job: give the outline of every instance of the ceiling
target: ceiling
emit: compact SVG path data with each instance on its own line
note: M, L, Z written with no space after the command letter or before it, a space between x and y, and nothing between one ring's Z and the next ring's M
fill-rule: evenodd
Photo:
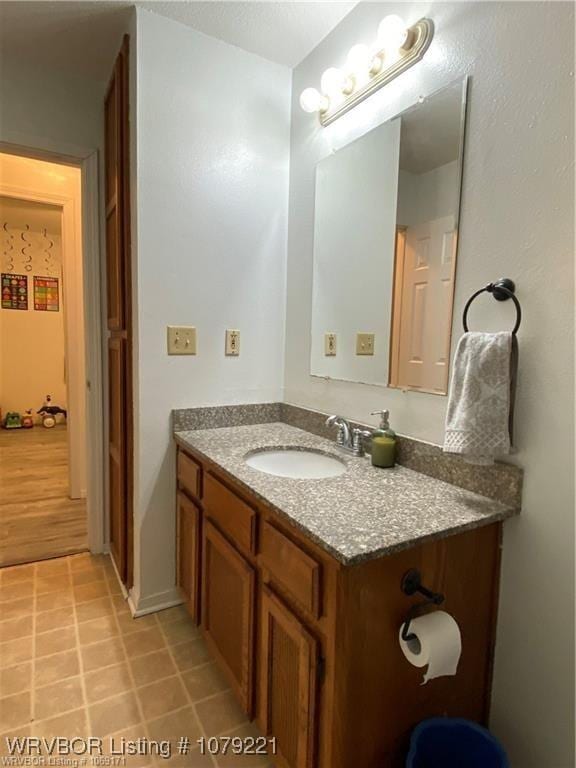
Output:
M101 0L88 2L6 1L0 2L0 48L2 59L13 58L39 68L63 69L101 80L108 80L112 62L131 7L136 5L172 19L202 32L286 66L294 67L326 36L355 5L357 1L332 2L328 0L313 2L226 2L215 0L198 2L175 0L171 2L157 1L134 2Z
M62 213L62 207L7 197L0 196L0 235L3 252L7 243L5 225L9 234L11 229L23 229L28 225L32 231L41 231L44 227L54 234L60 234Z

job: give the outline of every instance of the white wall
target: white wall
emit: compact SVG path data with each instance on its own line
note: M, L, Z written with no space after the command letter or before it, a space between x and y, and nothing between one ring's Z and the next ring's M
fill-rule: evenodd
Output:
M574 616L573 375L573 174L573 10L570 3L361 3L293 72L286 357L286 401L367 421L370 410L389 407L392 427L402 433L441 443L447 398L310 378L309 371L312 276L314 168L319 159L451 81L466 74L472 75L463 185L463 201L455 297L454 342L459 338L461 309L468 295L489 281L505 275L516 280L525 315L519 336L520 364L516 422L517 462L526 469L522 516L505 524L501 595L491 725L509 750L514 768L567 768L573 765ZM435 38L423 61L327 128L297 106L302 88L317 84L324 69L342 63L352 43L372 41L381 17L396 12L412 23L425 14L435 22ZM473 328L502 329L512 324L513 308L485 298L470 313Z
M457 215L458 203L459 181L458 177L459 165L457 161L453 161L422 174L416 174L400 169L399 175L398 198L398 209L397 224L405 226L413 226L431 221L450 215Z
M135 533L137 541L134 602L141 608L174 596L175 561L174 450L170 428L170 412L173 408L212 404L271 401L281 397L283 375L290 99L291 71L152 13L138 10L137 91L137 247L137 444ZM167 324L193 325L198 332L198 356L168 357L166 350ZM241 355L235 359L224 357L225 328L241 329Z
M0 196L0 227L6 225L9 235L1 230L2 252L0 256L0 272L8 272L12 261L14 273L28 275L28 310L0 309L0 406L3 412L32 410L37 421L42 421L35 413L44 402L47 394L51 394L53 404L66 408L67 400L65 371L64 308L61 237L61 209L50 206ZM37 311L34 307L34 276L47 276L46 259L47 252L50 256L49 274L59 280L59 311ZM22 254L22 234L27 239L26 253ZM7 247L10 236L14 238L12 251Z

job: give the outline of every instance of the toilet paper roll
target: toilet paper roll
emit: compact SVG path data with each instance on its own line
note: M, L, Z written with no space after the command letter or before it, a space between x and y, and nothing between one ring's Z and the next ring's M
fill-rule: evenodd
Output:
M400 646L407 660L415 667L429 666L424 675L423 684L436 677L455 675L462 650L460 629L457 623L451 615L443 611L435 611L411 620L408 633L416 636L412 640L405 641L401 636L404 625L400 627L399 638Z

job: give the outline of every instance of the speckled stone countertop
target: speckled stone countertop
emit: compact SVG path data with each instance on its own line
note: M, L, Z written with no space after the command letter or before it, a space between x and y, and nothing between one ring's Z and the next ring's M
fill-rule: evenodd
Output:
M215 463L295 525L343 564L350 565L409 547L424 541L443 537L505 519L517 513L513 508L401 466L390 469L373 468L368 458L354 458L336 449L335 443L283 423L262 424L175 432L177 443L197 451ZM347 467L346 472L337 477L309 480L285 478L266 474L248 466L244 459L246 454L261 448L283 448L312 448L334 456L344 461Z

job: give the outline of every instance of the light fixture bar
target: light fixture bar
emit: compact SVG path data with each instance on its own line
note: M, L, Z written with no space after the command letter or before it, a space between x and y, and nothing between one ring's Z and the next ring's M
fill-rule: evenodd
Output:
M364 85L352 93L333 110L320 111L318 116L323 127L329 125L344 114L422 59L432 39L434 32L433 24L431 20L423 18L408 28L411 44L409 49L390 66L384 68L376 74Z

